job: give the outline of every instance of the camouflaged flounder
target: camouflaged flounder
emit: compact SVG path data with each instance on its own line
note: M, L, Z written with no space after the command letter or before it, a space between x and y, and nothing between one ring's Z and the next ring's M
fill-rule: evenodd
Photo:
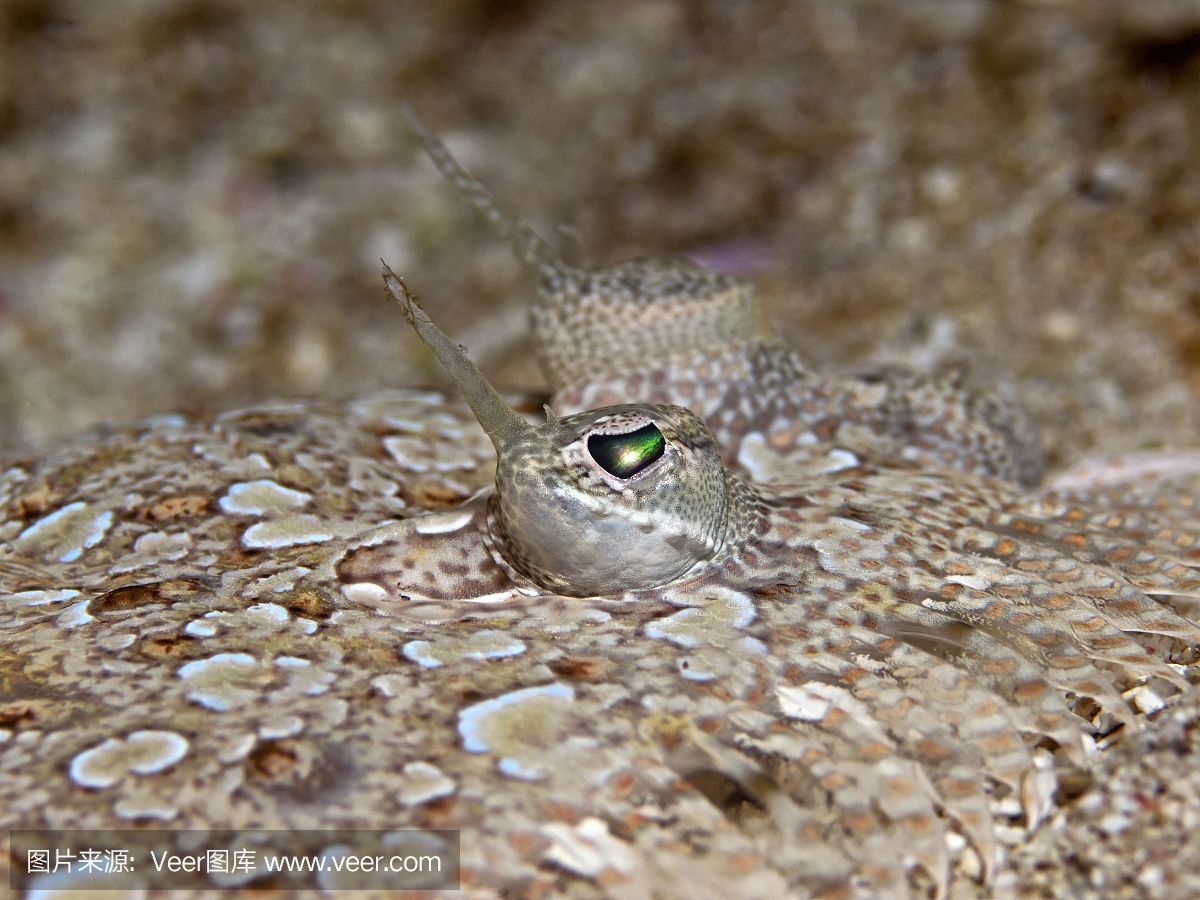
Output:
M564 267L522 226L498 216L485 193L426 135L438 162L541 270L545 287L533 313L558 418L536 428L503 411L448 339L439 351L475 408L440 392L393 392L345 403L273 405L200 421L166 417L68 442L0 469L0 827L462 828L463 886L475 895L668 896L818 896L945 894L953 882L987 884L1004 861L1003 845L1036 825L1096 749L1185 687L1200 631L1180 613L1200 592L1200 457L1189 453L1110 461L1060 476L1038 490L1038 450L1018 415L956 382L891 373L849 382L816 377L765 332L746 287L682 263L642 263L591 273ZM542 530L548 498L583 503L599 525L633 523L607 546L576 527ZM388 282L426 341L435 332L405 291ZM573 554L568 566L543 551L556 540ZM651 565L638 560L639 533L650 542ZM566 415L614 401L632 406Z

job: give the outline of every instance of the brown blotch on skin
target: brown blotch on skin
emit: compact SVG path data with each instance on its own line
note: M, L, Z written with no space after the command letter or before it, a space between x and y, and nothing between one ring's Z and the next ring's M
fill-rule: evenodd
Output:
M446 827L454 819L459 803L458 797L452 796L446 796L433 799L413 809L414 819L413 824L417 827L431 829Z
M269 781L278 781L292 775L296 770L300 760L300 754L294 742L286 740L267 741L255 747L248 757L247 761L251 773Z
M549 668L557 675L568 680L587 681L605 681L612 667L612 661L596 657L565 657L549 663Z
M298 414L288 411L267 411L257 410L235 417L227 417L221 424L221 428L259 437L272 437L294 433L302 424L302 419Z
M39 718L32 702L26 701L18 701L0 706L0 728L17 730L34 722Z
M287 609L295 615L310 619L327 619L338 606L332 598L316 590L308 588L300 588L280 595L274 598L274 602Z
M183 638L166 637L144 638L138 646L138 651L148 657L158 659L168 659L184 656L191 647L191 641Z
M168 497L162 498L141 508L138 513L143 519L158 522L197 517L208 512L211 504L211 499L205 495L197 495L193 494Z
M18 497L15 502L17 515L22 519L26 519L42 515L53 507L58 505L62 497L61 493L52 489L47 482L43 481L38 487Z
M1042 605L1046 608L1056 610L1071 608L1074 599L1069 595L1059 593L1051 595L1044 600Z
M450 508L458 505L465 501L469 495L451 486L429 481L417 481L411 488L404 490L404 498L409 504L428 509Z
M158 582L126 585L106 592L93 599L88 605L87 610L92 615L99 615L137 608L158 603L167 604L189 600L205 588L202 584L184 579L177 579Z

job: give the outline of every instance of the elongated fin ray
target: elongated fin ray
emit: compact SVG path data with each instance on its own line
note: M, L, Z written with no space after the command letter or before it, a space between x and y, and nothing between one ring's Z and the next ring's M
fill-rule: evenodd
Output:
M462 199L475 208L508 243L522 262L537 270L548 281L556 283L570 277L573 271L547 242L526 223L504 212L484 185L463 167L440 140L428 130L409 104L405 102L402 107L404 114L426 153L439 171L453 186Z
M508 405L470 360L462 348L440 329L422 309L402 279L383 262L383 279L390 296L399 304L407 320L438 357L443 366L460 388L477 419L501 455L514 441L534 428Z

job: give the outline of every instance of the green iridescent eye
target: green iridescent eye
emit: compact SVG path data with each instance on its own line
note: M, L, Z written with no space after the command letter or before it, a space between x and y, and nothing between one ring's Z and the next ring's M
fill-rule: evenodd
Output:
M662 457L665 451L666 441L660 430L652 423L634 431L622 434L592 434L587 441L588 450L595 462L608 473L620 479L629 479Z

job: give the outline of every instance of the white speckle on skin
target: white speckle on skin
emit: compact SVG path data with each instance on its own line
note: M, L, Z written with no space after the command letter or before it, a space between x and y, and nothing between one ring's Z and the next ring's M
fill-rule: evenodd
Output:
M263 740L278 740L296 736L301 733L304 727L304 720L297 716L289 716L279 721L267 723L259 726L258 731L258 737Z
M517 590L506 590L506 591L490 594L462 598L461 602L475 604L497 604L506 602L512 599L516 594Z
M235 737L218 751L217 757L220 762L227 765L242 760L251 752L258 742L256 734L252 733L245 733Z
M90 601L81 601L69 607L57 617L56 622L62 628L71 629L82 626L95 619L87 610Z
M677 660L676 667L682 677L687 680L704 683L715 680L717 675L703 666L695 656Z
M957 869L967 878L973 881L979 881L984 877L985 871L983 862L974 847L966 846L958 854ZM954 832L947 832L947 838Z
M245 462L251 467L263 470L265 472L270 472L273 468L272 464L266 456L259 452L255 452L246 457Z
M1132 703L1142 713L1147 715L1159 711L1165 707L1165 702L1153 689L1146 685L1138 685L1126 691L1123 696Z
M257 523L247 528L242 537L242 545L248 549L278 549L292 546L325 542L332 539L335 535L329 524L312 515L305 514L271 519Z
M256 691L249 690L242 684L257 674L259 666L254 657L243 653L220 653L210 657L189 662L176 671L179 678L195 682L195 687L187 693L188 699L211 711L222 712L245 705L258 695Z
M830 698L819 696L810 690L808 685L791 686L781 685L776 688L776 695L780 703L780 708L785 716L809 722L820 722L832 706Z
M834 708L850 717L870 739L879 740L884 746L892 746L892 740L865 703L852 695L849 690L841 686L812 680L797 686L781 685L776 688L776 695L784 715L804 721L820 721L829 710Z
M695 649L705 644L726 645L737 630L745 628L753 621L756 615L752 599L748 595L726 588L712 585L696 598L671 596L666 599L687 602L690 607L670 616L652 621L645 626L646 635L657 640L665 640L685 649Z
M245 615L249 618L258 620L265 624L278 625L286 624L290 617L288 610L282 606L274 603L259 603L248 607L245 611Z
M96 645L109 652L113 652L128 648L134 644L137 639L136 635L129 633L123 633L119 634L110 634L97 636Z
M427 535L448 533L460 530L470 523L473 518L473 512L469 510L461 510L452 513L428 515L419 517L413 520L413 529L416 533Z
M840 471L859 465L859 460L857 456L849 451L842 449L835 449L828 452L827 457L829 464L825 467L819 470L824 473L828 473Z
M32 590L0 595L6 601L28 606L36 606L57 603L80 595L80 591L71 589L60 589L56 590Z
M436 766L426 762L418 761L403 765L399 787L397 792L399 801L406 806L416 806L454 793L456 786L454 780L447 776Z
M544 777L546 764L561 742L558 726L559 720L576 698L574 690L569 684L555 683L518 690L469 706L459 712L458 730L466 750L475 753L489 752L499 756L498 768L504 774L524 780L533 780Z
M392 698L399 696L408 686L408 680L401 676L393 673L387 673L376 676L371 682L373 688L385 697Z
M210 621L200 620L192 620L184 628L184 633L192 637L201 638L205 638L213 636L217 630L216 624Z
M102 743L80 753L72 760L68 773L74 782L86 788L105 788L114 784L129 773L148 775L160 772L178 763L188 753L189 741L179 734L169 731L144 730L131 733L124 738L109 738Z
M386 436L382 441L384 448L400 468L420 474L431 470L441 472L468 471L474 470L479 464L477 454L472 452L469 445L465 445L460 441L456 447L442 445L436 456L431 455L428 437L423 434Z
M13 543L23 552L65 563L77 561L85 551L98 544L112 525L113 513L107 510L97 513L90 510L84 501L75 501L45 516L19 534Z
M985 591L993 585L990 580L980 575L958 575L946 576L946 581L956 583L967 587L977 591Z
M374 583L366 582L355 583L342 585L341 590L346 599L352 602L366 605L370 605L387 599L389 593L382 587Z
M191 544L191 537L186 533L179 533L171 534L159 531L142 534L135 542L133 548L136 554L155 556L164 559L177 559L186 553Z
M270 479L260 479L255 481L233 484L219 501L220 508L227 513L241 515L263 515L288 511L301 508L312 500L311 494L285 487Z
M770 471L770 466L765 464L768 459L776 456L768 447L765 437L759 432L748 432L741 440L737 457L738 464L744 468L753 480L762 480L765 473Z
M398 389L381 393L372 397L355 401L351 405L352 412L358 417L379 422L394 429L419 433L424 431L429 420L434 416L448 417L445 408L447 400L445 395L434 391L422 390Z
M460 638L437 641L414 640L407 643L402 648L405 657L426 668L437 668L456 659L478 660L504 658L520 654L526 649L525 644L499 631L487 629Z
M637 857L632 846L610 834L607 823L596 817L589 816L582 819L574 826L563 823L555 822L543 825L539 831L552 842L543 855L545 859L586 878L596 878L608 870L614 870L624 875L630 875L636 867Z
M185 679L196 677L215 667L229 665L248 667L255 666L257 662L254 657L243 653L221 653L207 658L193 661L185 664L177 672L178 676Z
M759 639L747 636L740 641L739 645L748 652L755 654L762 654L767 652L767 645Z
M282 593L292 589L299 578L313 571L307 567L300 566L259 578L247 584L241 593L243 597L251 597L258 596L265 592Z
M873 530L871 526L865 523L855 520L838 516L831 516L828 521L839 523L861 532L868 532Z
M441 666L442 662L429 654L430 642L421 640L407 642L403 647L402 651L405 657L426 668L436 668Z
M1058 790L1058 780L1053 756L1043 748L1039 748L1034 754L1035 769L1026 775L1021 784L1021 803L1025 812L1026 824L1031 831L1049 816Z
M291 673L289 681L290 687L302 690L307 696L318 696L327 692L331 683L335 680L335 676L330 672L314 667L310 661L304 658L289 656L280 656L274 660L274 666L287 670Z
M123 797L114 804L113 810L118 818L129 820L144 820L169 821L177 816L178 810L175 806L163 802L162 798L155 795L142 796L135 795Z

